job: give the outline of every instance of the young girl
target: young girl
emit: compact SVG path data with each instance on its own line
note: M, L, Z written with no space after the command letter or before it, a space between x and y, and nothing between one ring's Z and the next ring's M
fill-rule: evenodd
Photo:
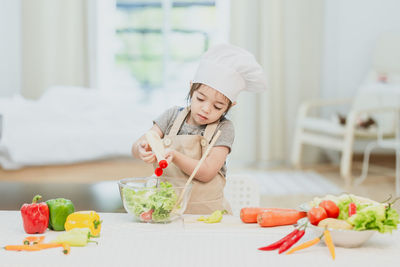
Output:
M210 48L203 56L190 88L188 98L190 105L185 108L173 107L154 120L152 130L158 133L161 138L166 149L165 157L169 164L162 175L187 179L191 174L217 131L221 130L221 134L210 151L207 157L203 162L195 176L191 197L187 206L185 213L194 214L209 214L216 210L226 210L231 213L229 203L224 199L223 191L225 184L226 166L225 162L234 141L234 128L232 122L225 117L230 108L236 104L236 99L239 93L244 90L251 91L263 91L266 87L265 76L261 67L250 53L238 47L226 44ZM132 155L148 163L156 163L156 158L144 135L133 144Z

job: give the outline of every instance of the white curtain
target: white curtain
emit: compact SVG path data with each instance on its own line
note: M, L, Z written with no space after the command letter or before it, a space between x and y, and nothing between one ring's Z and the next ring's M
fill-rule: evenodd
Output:
M231 158L235 163L257 163L266 164L287 162L290 153L297 110L302 100L318 97L320 93L322 41L323 37L323 1L317 0L250 0L246 1L236 0L231 0L231 42L247 49L254 54L267 73L268 92L261 94L242 93L238 100L238 105L232 109L232 117L234 121L236 133L235 145Z
M86 86L88 82L87 21L87 1L83 0L22 0L21 4L22 12L21 34L22 46L22 77L21 94L28 98L38 98L49 86L56 85L65 85Z

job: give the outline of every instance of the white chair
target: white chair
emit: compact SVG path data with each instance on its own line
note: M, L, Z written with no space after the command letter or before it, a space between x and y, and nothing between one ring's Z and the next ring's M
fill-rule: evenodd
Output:
M394 120L397 124L395 138L388 139L383 137L382 131L379 128L378 132L378 136L377 140L369 143L366 147L364 152L364 156L362 172L361 176L355 180L355 184L359 185L367 178L369 165L369 161L370 155L373 149L378 148L393 150L395 151L396 164L395 175L395 190L396 196L400 196L400 127L400 122L399 124L400 116L400 108L390 110L386 111L395 114ZM400 93L400 84L398 88L399 89L398 93Z
M374 60L372 68L366 79L358 90L356 95L353 99L331 100L319 100L309 101L302 104L299 110L292 151L291 162L295 167L301 167L303 145L309 145L336 150L341 152L340 174L345 180L346 189L350 187L352 182L352 177L351 172L354 142L360 140L376 140L377 136L377 130L363 130L356 127L357 120L362 116L366 114L373 117L382 130L384 137L389 137L394 135L395 127L393 121L393 114L385 114L379 112L398 106L398 98L388 94L381 94L378 87L388 84L400 82L400 34L387 33L381 36L377 43L374 53ZM336 123L329 119L310 116L310 110L318 108L338 106L343 104L352 105L347 117L345 126Z
M231 205L232 211L234 216L239 216L241 208L251 206L256 207L260 205L260 199L259 186L255 180L249 176L235 175L231 175L226 178L226 183L224 191L224 195Z

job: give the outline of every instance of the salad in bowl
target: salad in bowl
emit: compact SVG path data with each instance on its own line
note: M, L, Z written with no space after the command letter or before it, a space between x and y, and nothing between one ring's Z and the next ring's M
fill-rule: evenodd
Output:
M392 206L393 202L391 203L386 202L382 203L366 198L350 194L343 194L339 196L329 195L322 197L316 197L311 201L300 206L301 209L307 212L307 218L303 218L299 223L303 224L307 221L311 224L310 228L315 231L317 235L321 235L325 229L331 230L332 240L335 245L345 247L357 247L361 245L371 237L375 232L384 233L390 233L395 230L400 222L398 212Z
M192 184L190 183L185 190L183 190L187 179L174 178L166 177L162 178L152 177L142 177L138 178L127 178L120 180L118 184L123 205L126 211L134 216L135 221L151 223L168 223L178 218L184 213L191 194ZM180 194L184 191L184 193L182 200L178 204L177 202Z

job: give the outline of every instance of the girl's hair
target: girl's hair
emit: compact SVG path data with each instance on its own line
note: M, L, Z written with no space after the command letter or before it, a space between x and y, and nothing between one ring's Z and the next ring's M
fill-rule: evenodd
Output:
M189 105L192 98L194 92L198 90L202 84L203 83L193 83L189 92L186 98L188 105ZM231 107L232 105L232 101L227 98L226 98L228 101L228 105L227 110L224 112L223 116L225 116Z

